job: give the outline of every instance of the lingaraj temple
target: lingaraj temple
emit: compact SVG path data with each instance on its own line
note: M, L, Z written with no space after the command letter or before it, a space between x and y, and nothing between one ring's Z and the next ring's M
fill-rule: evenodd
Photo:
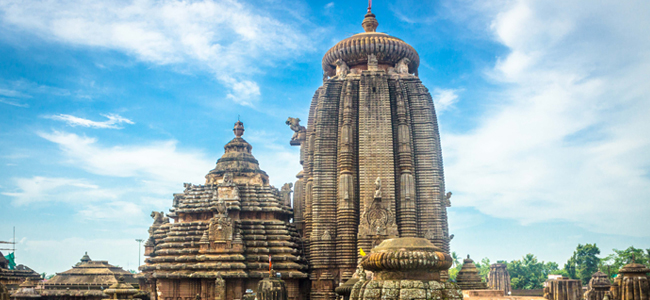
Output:
M234 138L224 146L225 152L200 185L186 183L184 191L175 195L170 213L154 212L149 240L145 244L146 264L140 268L144 275L139 286L157 300L218 300L246 298L246 292L255 292L262 278L279 276L286 285L286 294L289 299L331 300L338 297L335 289L354 277L356 281L370 270L374 271L371 283L357 289L378 289L378 299L398 299L401 288L407 287L423 299L432 292L451 291L445 299L462 298L454 284L447 285L447 270L451 265L447 214L451 193L446 194L439 132L432 97L418 77L419 56L416 50L401 39L375 31L379 23L369 8L362 23L363 31L339 42L326 53L322 61L324 76L322 86L317 89L312 99L306 126L300 125L300 119L288 118L287 123L294 132L290 144L300 147L300 163L302 167L296 182L278 189L270 185L268 176L260 167L252 152L252 146L244 138L244 123L237 121L234 127ZM381 295L381 282L389 279L393 296ZM400 288L399 280L418 282ZM373 249L369 256L363 257L359 253Z

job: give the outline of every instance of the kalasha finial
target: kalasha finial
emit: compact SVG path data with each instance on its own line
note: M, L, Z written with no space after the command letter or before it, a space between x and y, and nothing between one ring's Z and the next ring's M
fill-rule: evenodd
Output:
M243 135L244 131L244 126L242 122L238 120L235 124L234 127L233 131L236 137L240 137Z
M376 28L378 27L378 22L375 17L375 16L371 11L372 4L372 0L369 0L368 12L365 16L364 20L362 22L362 27L364 28L365 32L376 32Z

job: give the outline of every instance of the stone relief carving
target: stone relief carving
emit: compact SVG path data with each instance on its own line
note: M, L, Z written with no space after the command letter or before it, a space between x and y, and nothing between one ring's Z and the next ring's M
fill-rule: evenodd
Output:
M409 68L408 66L411 62L409 58L404 57L396 64L395 69L398 74L406 75L409 74Z
M378 177L377 178L375 181L375 191L374 198L380 198L382 197L381 184L381 179L382 178Z
M223 184L226 185L232 185L233 183L233 174L229 172L226 172L224 175L223 180Z
M343 60L339 59L335 61L336 67L336 78L341 79L345 79L345 78L350 71L349 67L348 66Z
M298 118L295 118L289 117L285 123L287 124L294 133L291 139L291 142L297 141L300 142L305 140L306 138L306 129L305 127L300 125L300 121L302 121Z
M364 212L361 217L359 229L359 235L364 236L398 236L394 215L390 208L384 207L382 204L381 178L379 176L375 182L375 192L373 202Z
M332 239L332 238L328 230L326 230L321 237L321 240L326 241L328 241Z
M224 279L222 277L220 272L217 272L217 275L215 281L215 299L218 300L226 300L226 283Z
M185 189L184 188L184 193L188 193L192 186L192 184L190 183L184 183L183 185Z
M215 242L232 241L233 237L233 222L231 218L227 214L227 208L224 200L220 199L216 205L218 214L213 217L210 221L208 230L209 232L209 239L211 242Z
M447 207L451 207L451 204L450 199L452 195L452 192L448 192L445 196L444 201L444 203Z
M367 64L368 70L375 71L379 69L378 66L378 60L376 55L375 54L371 54L369 55L368 56L368 60Z

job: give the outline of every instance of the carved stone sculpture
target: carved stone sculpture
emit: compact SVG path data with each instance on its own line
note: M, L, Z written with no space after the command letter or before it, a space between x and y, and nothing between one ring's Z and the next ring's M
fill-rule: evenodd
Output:
M409 74L409 65L411 62L411 60L409 58L405 57L398 61L398 62L395 67L395 71L399 74L405 75Z
M341 79L345 79L350 70L348 66L345 61L344 61L340 59L335 62L336 66L336 78Z
M282 186L281 191L281 196L283 200L283 204L286 206L292 207L291 206L291 196L293 184L291 183L286 183Z
M217 277L215 280L215 300L226 300L226 283L219 272L217 273Z
M291 145L300 145L300 143L306 139L306 129L305 127L300 125L300 120L299 118L295 118L289 117L285 123L287 124L294 133L291 139Z

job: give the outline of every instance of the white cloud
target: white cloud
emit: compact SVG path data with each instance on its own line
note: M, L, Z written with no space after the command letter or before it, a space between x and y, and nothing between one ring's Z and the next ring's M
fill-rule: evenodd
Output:
M99 122L64 114L46 116L46 118L66 122L70 126L78 126L94 128L102 128L119 129L123 128L119 125L123 123L134 124L131 120L127 119L116 114L101 115L109 119L106 121Z
M75 134L56 131L52 133L39 133L39 136L59 145L71 165L77 166L93 174L117 177L126 177L135 178L140 183L147 184L153 194L167 194L176 190L184 182L202 183L208 170L214 167L214 163L202 153L197 151L183 151L176 148L177 141L163 141L140 145L127 145L107 147L98 144L96 139L79 136Z
M100 199L110 199L115 198L115 194L104 189L83 179L45 177L41 176L36 176L29 178L13 178L17 192L3 192L2 194L8 196L13 197L15 205L24 205L36 202L56 201L73 202L83 202L96 201ZM63 192L66 197L59 197Z
M491 216L512 218L524 223L558 220L567 220L594 232L648 237L650 205L647 200L650 195L650 134L650 123L646 120L650 112L650 86L646 83L650 75L650 37L646 34L650 25L650 4L643 2L593 1L516 1L495 15L491 27L496 38L511 51L499 60L488 76L504 85L498 99L485 99L493 104L481 117L476 128L466 133L442 133L448 189L454 191L453 204L461 206L472 206Z
M155 1L151 0L91 1L83 0L51 1L45 0L28 2L11 0L0 2L2 21L6 24L36 33L41 37L75 45L112 49L125 52L143 61L161 65L185 63L209 69L219 81L233 91L226 96L243 105L250 105L259 98L259 87L249 76L260 71L262 66L271 66L285 59L291 59L310 48L309 37L301 32L305 28L304 20L274 19L266 9L257 9L258 4L249 5L238 0L179 1L175 0Z
M452 107L458 101L458 97L457 90L451 89L447 89L435 88L433 92L433 99L435 107L437 112L440 113Z
M9 105L19 107L28 108L29 106L29 104L23 103L18 102L2 98L0 98L0 103L8 104Z

